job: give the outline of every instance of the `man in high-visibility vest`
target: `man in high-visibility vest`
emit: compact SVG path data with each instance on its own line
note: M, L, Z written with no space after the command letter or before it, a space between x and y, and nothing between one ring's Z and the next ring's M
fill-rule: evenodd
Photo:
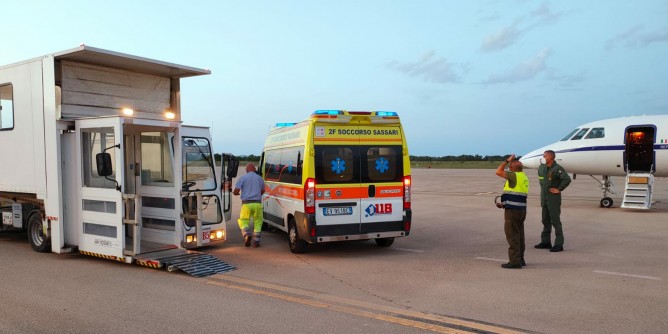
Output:
M249 163L246 167L247 174L239 178L234 189L233 194L241 197L242 205L239 218L238 223L243 235L244 241L244 245L248 248L251 244L251 231L249 226L251 218L253 222L253 233L252 235L253 247L260 247L261 228L263 223L263 215L262 196L265 191L264 186L264 182L261 176L256 173L256 167L253 163Z
M525 244L524 229L524 222L526 217L527 199L529 188L529 179L523 171L523 164L512 155L497 168L496 174L506 180L501 199L501 204L504 209L504 230L509 247L508 252L509 262L501 265L502 268L513 269L520 269L527 264L524 259ZM504 170L507 165L509 170Z

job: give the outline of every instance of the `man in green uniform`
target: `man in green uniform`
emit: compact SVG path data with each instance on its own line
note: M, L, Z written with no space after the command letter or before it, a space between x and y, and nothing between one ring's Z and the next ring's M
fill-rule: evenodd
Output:
M513 269L519 269L526 264L524 257L525 246L524 229L524 222L526 217L527 199L529 188L529 180L525 173L522 171L523 167L521 162L516 159L513 153L508 159L497 168L496 175L506 180L501 199L500 207L504 207L504 230L509 247L508 250L509 262L501 265L502 268ZM508 171L504 171L506 166L508 166Z
M558 165L555 161L556 153L551 150L546 150L543 155L546 163L540 165L538 171L538 176L541 189L541 196L542 216L543 230L541 234L541 242L535 246L535 248L544 249L548 249L552 252L558 252L563 251L564 238L563 233L562 224L560 220L561 204L561 192L571 183L571 178L562 166ZM551 244L551 230L554 226L555 234L555 238L554 245Z

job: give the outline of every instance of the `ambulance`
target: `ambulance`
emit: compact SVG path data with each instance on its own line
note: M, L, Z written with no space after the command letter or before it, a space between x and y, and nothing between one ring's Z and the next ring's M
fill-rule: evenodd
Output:
M309 244L351 240L363 240L374 239L378 246L387 247L393 244L394 238L408 236L411 228L411 179L409 155L405 137L397 112L376 111L316 110L307 120L297 123L280 123L271 129L265 143L259 168L265 182L266 191L263 197L264 223L288 233L290 250L295 253L304 252Z

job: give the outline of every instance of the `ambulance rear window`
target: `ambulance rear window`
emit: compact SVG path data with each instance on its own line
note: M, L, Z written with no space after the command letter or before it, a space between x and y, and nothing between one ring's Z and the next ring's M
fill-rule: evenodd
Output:
M355 172L356 168L355 155L356 148L352 147L325 146L316 150L316 174L317 182L322 183L359 183L359 175Z
M371 147L366 150L366 165L364 168L366 173L362 173L367 177L362 182L395 181L400 181L403 168L402 162L401 147L397 146L398 147Z
M336 146L329 146L324 145L315 147L315 155L316 183L321 184L344 183L369 183L392 182L401 182L403 174L402 148L400 145L394 146L370 146L366 145Z

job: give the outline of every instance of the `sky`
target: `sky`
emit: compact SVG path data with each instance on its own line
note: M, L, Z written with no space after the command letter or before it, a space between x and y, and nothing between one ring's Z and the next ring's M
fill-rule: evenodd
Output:
M635 115L668 114L668 0L620 1L540 1L518 0L494 1L403 0L271 1L184 1L162 0L68 1L4 0L0 14L3 38L0 66L72 48L80 44L210 70L212 75L181 79L182 118L185 124L211 126L215 152L259 155L270 127L276 123L302 121L316 109L371 110L397 111L403 123L410 154L435 156L473 154L486 155L523 154L557 140L580 124L601 119Z

